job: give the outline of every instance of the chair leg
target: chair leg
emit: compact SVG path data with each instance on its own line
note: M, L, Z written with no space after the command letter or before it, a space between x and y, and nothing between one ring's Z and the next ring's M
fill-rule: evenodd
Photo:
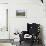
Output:
M31 43L31 45L29 46L33 46L34 42L32 38Z
M21 42L20 40L20 44L21 46Z
M33 46L33 42L34 43L33 41L30 46Z

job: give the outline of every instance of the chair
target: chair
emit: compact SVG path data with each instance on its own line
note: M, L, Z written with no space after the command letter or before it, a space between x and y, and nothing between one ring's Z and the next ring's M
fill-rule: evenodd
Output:
M33 23L31 24L27 23L27 31L22 31L22 34L18 35L20 36L20 45L22 41L25 41L24 35L27 34L31 35L32 37L28 40L31 42L32 46L34 42L38 42L39 44L39 38L40 28L40 24ZM26 41L28 39L27 37Z

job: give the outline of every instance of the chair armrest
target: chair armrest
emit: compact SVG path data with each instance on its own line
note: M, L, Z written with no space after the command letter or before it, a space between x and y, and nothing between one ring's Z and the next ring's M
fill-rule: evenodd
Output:
M20 34L19 33L20 41L23 41L24 37L24 35Z
M24 39L24 35L27 34L27 31L22 31L20 35L19 33L20 41L23 41Z
M28 33L27 31L22 31L23 36L24 35Z

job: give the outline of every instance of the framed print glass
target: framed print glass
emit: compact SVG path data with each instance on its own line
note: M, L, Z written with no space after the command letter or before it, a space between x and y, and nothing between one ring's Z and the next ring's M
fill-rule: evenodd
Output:
M16 10L16 17L25 17L25 11L23 10Z

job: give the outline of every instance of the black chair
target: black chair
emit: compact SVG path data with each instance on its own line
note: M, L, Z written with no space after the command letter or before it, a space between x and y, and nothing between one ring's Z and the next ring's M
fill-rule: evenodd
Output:
M34 42L40 43L39 42L39 38L40 28L40 24L33 23L31 24L27 23L27 31L22 31L22 34L18 35L20 36L20 45L22 41L25 41L24 36L26 34L32 35L32 36L29 41L31 41L32 46ZM27 37L26 41L28 39Z

